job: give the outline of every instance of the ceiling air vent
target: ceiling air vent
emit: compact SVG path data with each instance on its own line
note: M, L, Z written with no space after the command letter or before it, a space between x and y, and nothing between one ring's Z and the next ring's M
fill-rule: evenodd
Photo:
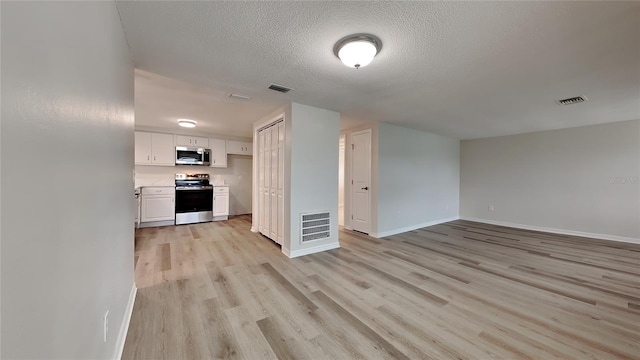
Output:
M584 102L588 100L585 96L577 96L579 97L575 97L559 100L555 101L560 105L568 105L580 103Z
M271 84L268 88L272 90L284 93L290 92L291 88L287 88L287 87L275 84Z

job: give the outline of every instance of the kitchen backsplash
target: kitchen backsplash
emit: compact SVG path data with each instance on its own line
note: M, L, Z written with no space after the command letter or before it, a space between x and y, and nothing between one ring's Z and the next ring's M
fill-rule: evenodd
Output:
M214 168L202 166L177 166L173 167L161 166L153 166L135 165L135 187L148 186L174 186L174 178L176 173L185 173L189 174L200 173L209 173L212 184L222 182L230 188L230 215L247 214L252 213L252 157L236 155L228 155L227 164L228 168Z

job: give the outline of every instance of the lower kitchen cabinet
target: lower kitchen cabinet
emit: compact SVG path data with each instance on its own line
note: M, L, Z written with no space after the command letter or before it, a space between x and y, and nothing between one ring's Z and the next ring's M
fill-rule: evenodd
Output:
M229 186L214 186L213 212L214 220L224 220L228 219L229 211Z
M143 187L141 191L141 223L163 221L170 221L175 219L175 187Z

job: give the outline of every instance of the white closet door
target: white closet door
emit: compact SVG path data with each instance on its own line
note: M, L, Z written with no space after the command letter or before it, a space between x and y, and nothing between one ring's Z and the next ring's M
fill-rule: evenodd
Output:
M271 223L270 227L271 233L271 238L277 242L278 237L277 234L277 228L279 217L277 207L278 201L277 196L278 172L278 134L277 127L273 126L271 132L271 168L270 193L271 197L270 201L271 209Z
M258 167L259 189L259 207L258 207L260 223L259 229L261 233L279 244L283 242L284 181L283 177L284 163L284 122L280 123L260 131L258 135L258 147L259 163Z
M259 231L264 234L265 233L264 226L266 217L265 216L265 206L263 200L263 196L265 189L265 172L264 163L265 141L265 131L261 131L258 135L259 148L258 161L259 161L258 168L259 187L258 192L259 199L258 202L258 214L257 214L259 221Z
M264 184L263 199L262 199L264 207L263 220L264 218L264 230L263 234L271 238L271 184L271 134L272 128L268 128L263 131L265 134L265 141L263 162L264 164Z
M277 226L277 243L282 244L283 238L284 207L283 209L284 202L283 198L284 190L284 123L280 122L275 128L278 134L278 140L277 144L278 150L278 163L277 202L277 215L278 219Z

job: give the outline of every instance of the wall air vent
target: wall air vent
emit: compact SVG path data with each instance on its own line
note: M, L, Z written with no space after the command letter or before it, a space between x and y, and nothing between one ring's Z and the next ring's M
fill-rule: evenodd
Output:
M268 88L269 89L280 92L285 93L289 92L289 91L293 89L289 88L288 88L284 86L275 84L271 84Z
M577 96L579 97L575 97L559 100L555 101L560 105L568 105L580 103L584 102L588 100L585 96Z
M330 212L313 213L301 214L301 242L305 242L322 239L330 237Z

